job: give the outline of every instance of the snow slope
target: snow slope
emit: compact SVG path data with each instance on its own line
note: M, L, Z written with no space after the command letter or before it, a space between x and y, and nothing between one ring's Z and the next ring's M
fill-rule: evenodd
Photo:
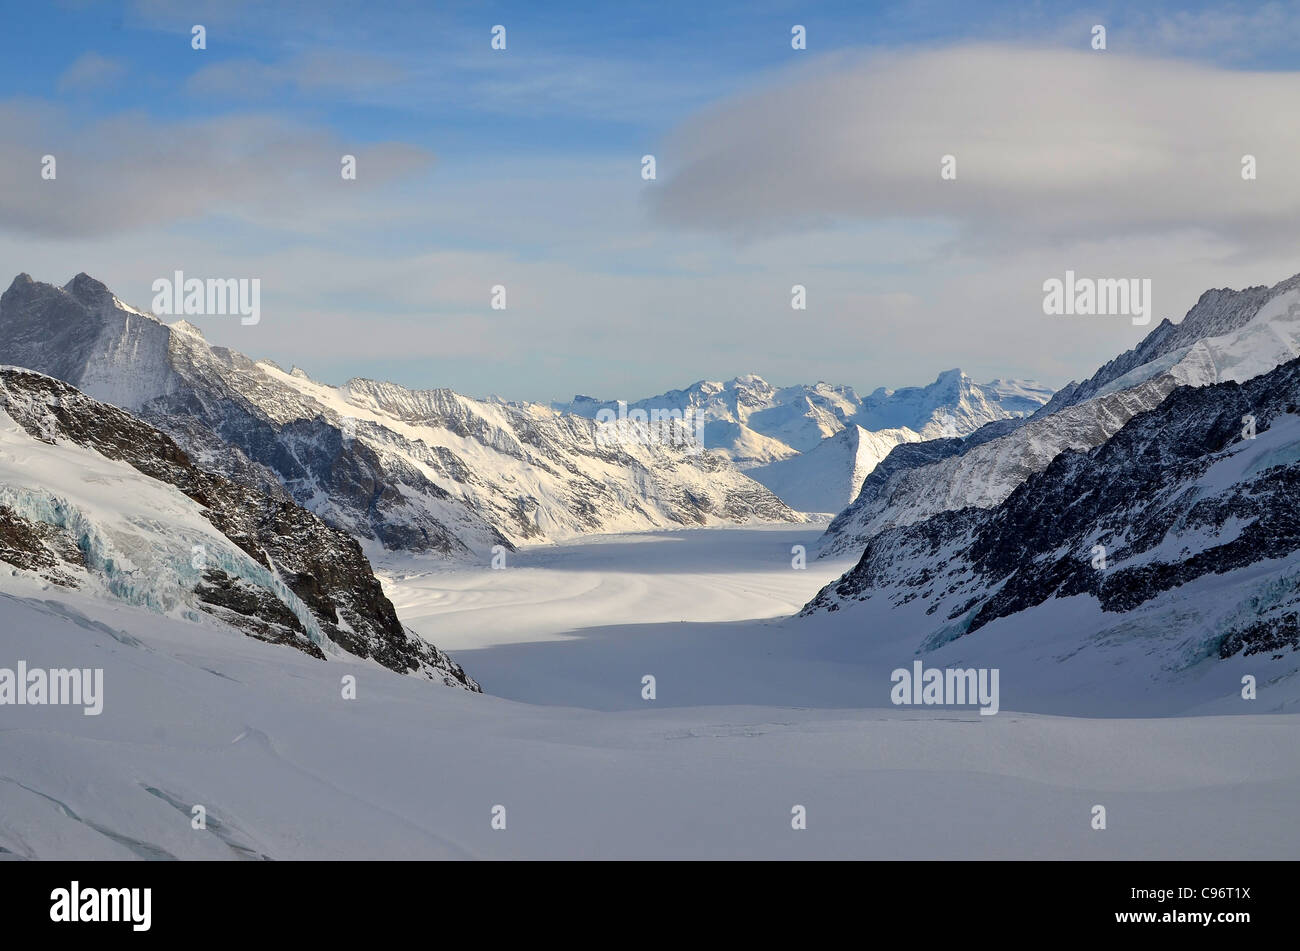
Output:
M451 650L470 652L510 644L546 643L575 637L575 631L617 625L690 624L744 620L784 618L796 612L828 581L852 566L852 560L815 562L803 570L793 569L793 547L811 545L821 528L815 525L701 529L588 537L551 546L533 546L508 558L505 570L459 565L432 568L429 561L393 554L375 568L402 618L413 628ZM561 702L559 684L573 676L557 669L537 679L549 702ZM493 666L499 689L503 673L513 681L530 681L538 671L530 661L519 660L512 673ZM575 692L569 702L583 704L585 693Z
M125 462L108 459L80 446L62 441L50 445L32 437L0 408L0 504L27 519L67 530L83 553L86 564L79 572L76 565L62 565L63 572L74 572L79 587L178 618L197 621L201 609L193 591L202 574L191 558L194 546L203 546L206 558L219 568L273 590L296 613L317 646L330 647L304 604L262 565L258 564L203 517L201 507L177 489L146 476Z
M889 706L876 680L862 679L855 710L780 706L785 683L768 679L769 704L729 704L737 684L763 689L750 667L778 644L801 641L781 626L756 629L749 653L704 655L720 679L710 695L702 677L692 686L694 706L678 705L671 672L660 677L660 701L639 700L641 665L570 669L591 684L620 677L635 709L617 713L530 704L448 690L345 659L329 664L229 633L210 621L193 624L8 578L0 595L0 665L103 667L105 706L100 717L84 717L79 708L27 706L0 709L0 857L49 859L560 858L1300 858L1300 824L1293 805L1300 788L1300 715L1085 720L1004 711L995 716ZM618 638L631 651L646 651L659 629L631 628ZM607 562L607 569L655 574L655 557L646 562ZM1108 810L1108 830L1091 830L1091 808L1100 802ZM341 699L340 674L357 676L357 699ZM668 670L689 671L689 656L662 653ZM807 830L790 828L795 803L807 808ZM195 803L207 809L207 829L190 826ZM811 686L815 659L807 653L798 679ZM738 636L722 644L698 629L710 649L743 645ZM730 532L702 529L681 534L705 541ZM506 808L506 829L490 827L495 806Z
M1043 414L1053 412L1062 406L1081 403L1114 386L1116 381L1143 367L1165 365L1177 361L1169 356L1184 354L1204 338L1225 338L1262 316L1262 326L1273 322L1263 310L1285 295L1300 288L1300 273L1271 287L1255 286L1238 291L1226 288L1207 290L1177 325L1166 318L1145 337L1137 347L1122 354L1098 370L1090 379L1063 387L1042 410ZM1273 366L1290 358L1283 356L1275 360ZM1144 378L1152 374L1149 370L1137 376Z

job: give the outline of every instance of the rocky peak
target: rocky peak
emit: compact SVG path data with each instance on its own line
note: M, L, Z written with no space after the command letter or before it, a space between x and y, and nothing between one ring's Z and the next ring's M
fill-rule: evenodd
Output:
M89 308L95 308L112 301L113 295L106 285L81 271L65 285L62 289Z

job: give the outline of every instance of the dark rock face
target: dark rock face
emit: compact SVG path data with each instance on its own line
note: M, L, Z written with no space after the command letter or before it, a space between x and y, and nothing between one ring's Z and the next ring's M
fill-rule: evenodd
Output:
M3 360L27 367L31 361L44 363L48 374L77 384L104 328L105 322L83 302L95 297L85 275L79 275L71 282L67 294L55 286L33 281L27 274L20 274L0 299L0 307L7 313Z
M289 607L266 588L229 575L220 569L209 568L195 589L204 610L242 630L250 636L272 643L293 646L320 659L325 659L324 653L309 637L301 622Z
M403 627L355 538L326 524L283 494L267 494L198 468L171 438L123 411L91 399L67 384L35 372L0 368L0 406L34 438L62 437L128 464L148 476L175 487L204 508L204 514L219 531L261 565L277 573L310 610L322 632L345 650L399 672L415 672L445 683L478 691L478 685L442 652ZM321 656L290 609L264 589L209 569L197 591L214 612L245 617L244 629L263 639L288 644ZM15 525L8 533L32 560L42 557L30 538L31 529Z
M1240 652L1246 655L1283 651L1287 648L1296 649L1300 642L1300 603L1293 602L1291 606L1292 613L1272 617L1229 631L1222 640L1218 653L1221 658L1230 657Z
M1244 449L1243 416L1254 416L1260 438L1279 420L1294 423L1300 396L1300 359L1247 382L1176 388L1157 408L1134 417L1108 441L1087 452L1064 451L994 508L950 511L909 526L887 530L871 539L856 567L809 602L805 614L883 595L897 605L921 598L958 627L947 636L969 636L996 619L1010 616L1053 598L1090 594L1106 612L1128 612L1172 589L1209 574L1222 574L1265 562L1293 559L1300 550L1300 460L1284 452L1275 461L1206 483L1208 470ZM1300 647L1297 623L1300 591L1261 607L1259 621L1226 631L1217 649L1220 656ZM1108 568L1099 569L1092 564L1096 545L1104 546Z
M19 515L7 506L0 505L0 561L31 571L56 584L69 587L78 586L76 577L61 569L63 565L83 565L82 554L70 532L55 526L29 520Z

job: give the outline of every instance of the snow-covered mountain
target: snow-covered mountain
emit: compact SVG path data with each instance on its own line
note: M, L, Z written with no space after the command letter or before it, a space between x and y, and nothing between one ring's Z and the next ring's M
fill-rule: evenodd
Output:
M943 372L929 386L875 390L863 399L850 387L823 383L777 388L753 373L724 382L701 381L689 387L626 404L626 410L690 412L703 421L703 445L723 454L790 505L803 511L838 512L855 497L865 477L894 444L965 435L992 421L1028 417L1050 399L1051 390L1033 382L1001 380L979 385L958 369ZM619 413L619 403L579 396L556 407L594 419L601 410Z
M1052 391L1034 382L998 380L980 385L958 369L942 372L933 383L923 387L879 388L863 399L850 387L824 383L776 387L753 373L726 382L700 381L691 386L626 404L628 409L696 411L705 421L705 446L720 451L746 470L817 448L822 441L856 425L870 432L907 428L925 438L946 435L964 435L995 419L1029 416L1050 399ZM602 409L617 411L619 403L581 396L555 407L592 418Z
M1030 416L1052 396L1052 391L1036 382L998 379L986 384L978 384L959 369L951 369L940 374L933 383L922 387L907 387L895 390L879 388L865 398L851 420L870 432L905 427L918 433L924 439L965 435L992 421Z
M901 445L867 478L852 505L833 520L819 546L822 554L859 552L877 532L969 506L990 507L1001 502L1032 473L1040 471L1066 449L1083 450L1100 445L1136 415L1159 406L1178 385L1202 386L1224 381L1241 382L1268 371L1300 353L1300 279L1299 275L1270 288L1207 292L1179 325L1165 320L1139 346L1108 364L1084 384L1070 384L1029 419L1009 432L999 425L987 426L966 439L945 441L927 450Z
M216 624L267 642L293 647L321 660L346 652L389 668L477 691L479 687L446 655L403 626L354 538L325 524L279 491L268 495L197 467L170 438L118 409L90 399L66 383L27 369L0 367L0 560L10 565L10 574L42 579L51 588L75 589L198 624Z
M1047 415L1066 405L1077 405L1104 393L1123 388L1137 379L1149 378L1156 367L1177 362L1198 352L1204 353L1212 348L1212 354L1238 365L1244 359L1256 359L1255 373L1263 372L1294 356L1293 340L1277 319L1295 315L1292 307L1297 299L1290 293L1300 289L1300 273L1273 286L1255 286L1238 291L1226 288L1207 290L1177 325L1165 318L1138 346L1109 362L1083 383L1070 383L1057 393L1039 413ZM1234 333L1253 323L1259 338L1233 337ZM1278 329L1283 334L1275 341L1266 340ZM1235 367L1240 380L1247 368ZM1229 343L1236 353L1228 353L1225 344Z
M330 524L394 550L482 556L492 547L561 539L589 532L761 521L798 521L802 517L721 457L668 441L600 440L593 420L535 405L471 399L444 389L421 391L360 379L335 388L206 342L198 328L184 320L168 325L119 301L102 283L80 273L64 288L36 282L23 273L0 298L0 361L37 370L74 384L93 397L127 409L172 436L202 464L262 490L275 483Z
M803 511L823 513L838 513L851 503L866 478L897 444L922 441L922 436L910 428L888 429L872 432L852 423L840 432L823 440L809 451L759 467L747 470L748 474L794 508Z
M1176 387L1154 409L1135 415L1107 440L1088 451L1065 450L993 506L960 508L875 533L854 569L821 591L802 613L849 612L864 631L888 628L906 653L935 651L951 644L964 655L989 652L955 642L1039 642L1037 661L1072 665L1074 689L1084 694L1126 664L1149 690L1163 682L1206 676L1208 663L1241 655L1261 684L1296 673L1300 663L1300 358L1247 381Z
M753 373L726 382L700 381L682 389L627 403L628 410L673 410L697 414L704 422L704 446L719 451L743 468L764 464L814 448L820 441L841 431L861 403L852 388L821 383L778 388ZM551 404L557 408L594 419L601 410L617 411L619 403L579 395L567 404Z

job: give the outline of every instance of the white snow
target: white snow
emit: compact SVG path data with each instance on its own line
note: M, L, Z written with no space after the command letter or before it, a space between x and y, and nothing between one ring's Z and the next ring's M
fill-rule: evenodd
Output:
M498 571L485 566L457 566L385 553L374 568L404 622L450 653L514 643L532 643L576 639L578 631L604 625L717 622L785 617L796 612L834 575L851 567L852 561L821 561L802 571L792 568L794 545L810 546L824 526L814 523L803 527L733 528L602 536L550 546L534 546L507 557L507 568Z
M918 433L905 427L871 432L853 424L834 436L829 437L807 452L760 467L747 469L746 474L768 488L789 505L800 511L835 514L851 503L861 489L863 481L898 443L920 441L923 437Z
M969 710L892 707L872 666L827 651L828 640L803 621L696 621L715 606L705 597L680 598L672 568L699 576L702 596L717 558L719 586L734 615L745 616L742 577L777 602L799 595L773 585L799 533L698 530L667 538L609 539L554 549L535 564L496 572L495 624L510 635L509 605L549 603L552 634L574 621L571 640L545 641L539 624L512 632L535 643L458 654L490 693L505 665L473 667L498 650L536 684L539 704L473 695L347 661L324 664L301 653L66 591L41 591L24 579L4 578L0 604L0 666L104 667L105 712L93 718L72 707L0 706L0 848L16 856L43 858L879 858L1293 858L1299 857L1300 715L1085 719L1027 714L1008 706L1005 668L1003 712L988 718ZM582 618L590 586L573 578L585 574L612 599L640 584L646 588L621 621L639 616L646 604L674 605L687 621L591 628ZM341 699L340 673L358 676L357 700ZM641 676L658 676L658 700L640 700ZM1108 830L1089 827L1093 804L1107 806ZM791 829L791 808L806 806L808 829ZM190 828L195 803L207 808L208 829ZM496 805L507 808L506 830L490 827ZM824 569L808 569L807 586L826 581ZM859 642L883 632L859 628Z

